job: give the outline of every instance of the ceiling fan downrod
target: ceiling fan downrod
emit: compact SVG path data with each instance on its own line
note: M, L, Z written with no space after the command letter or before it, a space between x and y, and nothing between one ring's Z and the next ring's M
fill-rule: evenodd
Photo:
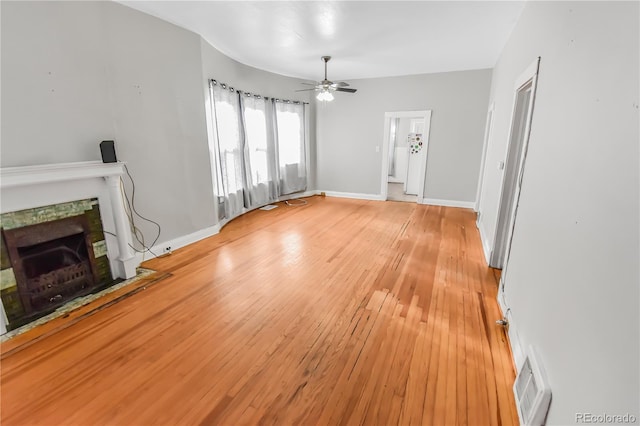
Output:
M327 81L327 64L328 62L331 58L331 56L322 56L321 58L324 62L324 81Z

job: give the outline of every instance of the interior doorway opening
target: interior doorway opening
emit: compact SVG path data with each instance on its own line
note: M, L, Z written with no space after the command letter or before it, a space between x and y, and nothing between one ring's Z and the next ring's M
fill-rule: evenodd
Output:
M518 80L515 87L515 95L507 155L504 165L504 174L493 249L490 261L490 266L505 270L507 265L514 231L527 151L535 97L539 60L538 58ZM501 281L503 287L504 285L506 270L502 272Z
M424 196L428 143L431 111L400 111L385 113L381 182L381 197L386 200L420 203Z

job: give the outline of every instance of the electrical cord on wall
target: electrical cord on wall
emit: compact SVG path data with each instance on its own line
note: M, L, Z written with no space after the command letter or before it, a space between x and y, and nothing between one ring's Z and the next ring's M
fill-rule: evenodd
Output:
M126 190L126 188L123 188L126 201L130 208L131 218L131 224L134 230L134 235L136 235L136 240L141 244L144 249L156 257L159 257L151 249L157 242L161 234L161 226L156 222L143 216L136 210L135 205L135 183L131 174L130 173L126 164L123 164L125 171L131 182L132 187L131 198L130 204ZM141 219L147 222L154 224L158 228L158 232L155 238L152 243L148 246L145 245L144 236L142 232L135 226L134 222L134 218L133 214L137 215ZM137 237L138 232L142 238Z
M142 246L143 250L138 249L131 244L128 244L134 251L143 254L143 262L144 260L144 254L147 252L151 253L154 257L160 257L155 253L151 249L157 242L161 234L161 228L160 224L141 215L135 208L135 183L125 163L123 164L125 171L131 182L132 188L131 199L130 201L122 177L120 181L122 192L124 196L123 206L129 222L132 233L137 242ZM134 214L143 220L154 224L158 229L157 234L151 245L147 246L145 240L143 232L135 225ZM106 231L103 232L117 237L116 234Z
M150 248L146 246L145 241L144 235L142 232L135 224L134 218L131 205L127 196L124 181L120 178L120 184L121 190L125 197L122 201L123 208L127 217L130 227L131 232L135 239L145 250L144 251L136 250L139 252L143 253L143 261L145 260L144 253Z
M144 250L141 250L132 245L133 244L128 243L128 246L133 250L138 253L143 253L150 252L155 255L153 256L159 257L161 257L156 255L148 248L146 246ZM117 238L117 234L114 233L109 231L104 231L103 229L103 233L111 235Z

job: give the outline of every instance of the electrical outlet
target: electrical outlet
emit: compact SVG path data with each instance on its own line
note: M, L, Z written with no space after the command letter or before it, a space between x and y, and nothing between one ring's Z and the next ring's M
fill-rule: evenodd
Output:
M164 249L164 253L171 253L172 249L171 251L171 246L166 246Z

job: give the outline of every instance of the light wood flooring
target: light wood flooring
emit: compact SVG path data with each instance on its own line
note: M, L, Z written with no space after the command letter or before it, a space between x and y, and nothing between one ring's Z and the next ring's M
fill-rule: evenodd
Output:
M511 388L514 376L508 345L503 331L494 324L500 315L496 300L497 286L493 272L485 264L472 211L414 204L313 197L306 206L293 207L282 204L272 211L254 211L231 222L217 235L143 265L166 276L134 294L44 334L36 332L2 344L1 419L3 425L35 424L58 425L214 425L266 424L287 425L505 425L518 424Z

